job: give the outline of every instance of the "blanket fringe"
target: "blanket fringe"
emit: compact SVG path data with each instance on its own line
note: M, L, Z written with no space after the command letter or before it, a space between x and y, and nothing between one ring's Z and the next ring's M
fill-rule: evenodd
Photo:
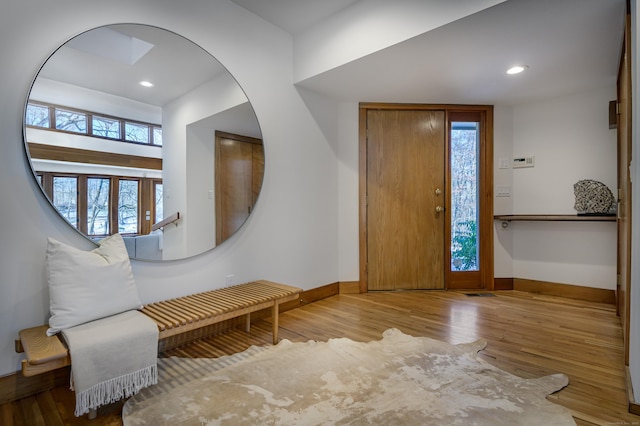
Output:
M137 371L99 383L89 388L82 392L76 392L76 401L75 416L78 417L88 412L92 409L96 409L100 406L112 403L124 398L127 398L134 395L144 388L158 383L158 376L157 363Z

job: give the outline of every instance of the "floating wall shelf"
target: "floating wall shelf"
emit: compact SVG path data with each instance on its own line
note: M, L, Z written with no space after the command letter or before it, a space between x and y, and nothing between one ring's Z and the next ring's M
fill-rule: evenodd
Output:
M495 215L493 219L507 222L514 221L587 221L610 222L616 222L616 215L553 215L539 214L529 215L519 214L517 215Z

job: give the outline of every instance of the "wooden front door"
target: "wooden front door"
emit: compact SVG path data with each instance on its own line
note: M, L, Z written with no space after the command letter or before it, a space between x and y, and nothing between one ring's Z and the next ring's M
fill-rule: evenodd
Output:
M366 110L366 241L368 285L369 290L426 289L444 289L445 214L444 210L445 200L446 129L445 112L434 110Z

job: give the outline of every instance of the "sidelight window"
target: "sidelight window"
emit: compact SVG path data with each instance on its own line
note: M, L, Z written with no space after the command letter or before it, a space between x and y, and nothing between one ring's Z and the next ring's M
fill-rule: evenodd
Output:
M451 271L479 271L478 246L478 193L479 183L478 179L479 141L479 122L452 122L450 139L451 147L451 189Z

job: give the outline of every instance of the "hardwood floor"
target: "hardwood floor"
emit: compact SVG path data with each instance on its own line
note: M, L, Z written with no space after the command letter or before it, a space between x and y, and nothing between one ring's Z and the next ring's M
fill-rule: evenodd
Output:
M408 334L431 337L456 344L481 338L489 341L486 348L479 355L492 364L521 377L530 378L561 372L569 376L571 384L548 399L569 408L578 425L640 425L640 417L628 414L621 326L613 305L587 302L515 291L495 291L493 297L472 297L456 291L375 292L364 294L345 294L332 297L280 314L280 337L294 341L321 340L337 337L345 337L361 341L378 340L385 329L395 327ZM73 416L74 394L65 388L56 389L0 406L0 423L4 425L62 425L66 424L121 425L122 403L100 408L97 419L90 421L85 417L77 419ZM271 339L270 324L266 319L253 323L251 334L239 329L168 351L164 356L213 357L241 351L252 345L268 345Z

